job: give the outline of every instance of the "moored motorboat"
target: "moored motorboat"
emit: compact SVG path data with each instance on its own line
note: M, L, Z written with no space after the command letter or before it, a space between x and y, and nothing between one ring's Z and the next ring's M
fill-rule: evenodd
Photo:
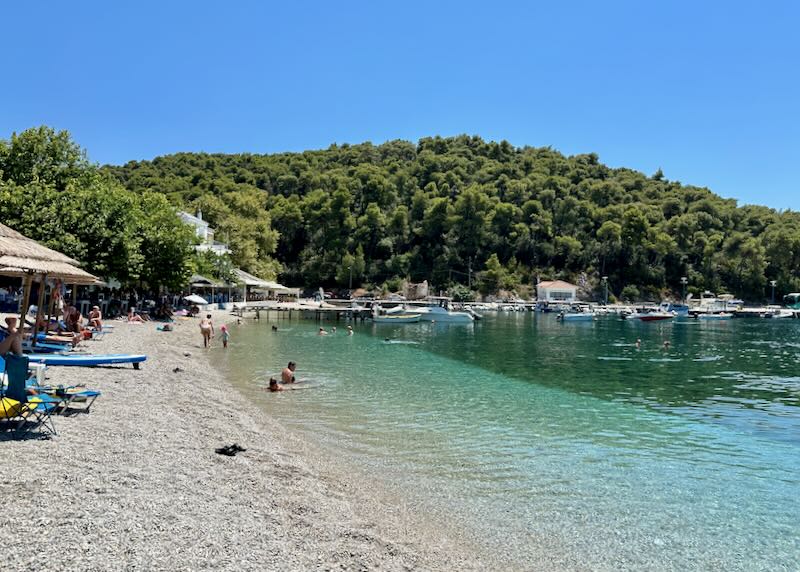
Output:
M451 299L446 297L432 297L428 298L424 305L416 304L409 304L409 311L420 314L420 320L424 321L454 323L472 323L475 318L470 313L466 312L453 311L450 309L451 305Z
M623 318L627 320L636 320L644 322L660 321L674 319L675 314L668 312L655 311L653 312L636 312L629 314L624 314Z
M697 319L706 320L727 320L733 318L733 314L726 312L720 312L718 313L701 313L696 315Z
M420 322L420 314L417 313L413 314L390 314L374 316L372 322L386 324L403 324L416 323Z
M564 322L579 322L594 321L595 314L591 312L572 312L568 313L562 312L557 315L557 320Z

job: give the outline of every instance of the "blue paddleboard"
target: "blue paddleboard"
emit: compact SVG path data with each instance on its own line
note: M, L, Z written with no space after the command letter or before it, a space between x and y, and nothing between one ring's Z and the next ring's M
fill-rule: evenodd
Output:
M71 355L33 355L29 356L30 362L56 366L93 366L132 363L138 370L138 365L147 359L146 355L140 354L115 354L93 355Z

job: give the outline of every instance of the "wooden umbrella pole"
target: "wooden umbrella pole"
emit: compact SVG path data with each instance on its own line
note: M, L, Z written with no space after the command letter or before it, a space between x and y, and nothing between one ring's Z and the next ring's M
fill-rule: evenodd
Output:
M38 325L44 316L44 312L43 308L45 295L44 289L45 290L47 274L42 274L40 277L40 283L36 319L34 323L32 343L32 347L35 347L38 336ZM46 336L46 329L45 334Z
M25 318L27 312L29 303L31 287L32 287L32 280L31 273L26 273L23 279L23 297L20 312L20 317L19 332L24 332Z
M53 317L53 315L55 308L55 295L54 297L55 283L54 287L50 289L50 292L48 304L48 327Z

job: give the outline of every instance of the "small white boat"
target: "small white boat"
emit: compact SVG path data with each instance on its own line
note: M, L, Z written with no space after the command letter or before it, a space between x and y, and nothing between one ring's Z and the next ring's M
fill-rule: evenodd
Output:
M417 313L418 314L392 314L373 316L373 322L387 324L403 324L416 323L420 322L421 315Z
M774 319L778 319L793 318L795 313L791 310L785 309L770 309L769 311L765 312L760 315L763 318Z
M591 312L573 312L571 313L559 313L557 316L557 320L564 322L579 322L594 321L595 314Z
M624 319L629 320L638 320L643 322L660 321L672 319L675 317L675 313L658 311L656 312L636 312L632 314L628 314L624 316Z
M727 320L733 318L733 314L726 312L721 312L719 313L702 313L697 315L697 318L701 320Z
M689 306L685 304L676 303L670 302L662 302L659 308L661 312L671 313L677 317L689 317Z

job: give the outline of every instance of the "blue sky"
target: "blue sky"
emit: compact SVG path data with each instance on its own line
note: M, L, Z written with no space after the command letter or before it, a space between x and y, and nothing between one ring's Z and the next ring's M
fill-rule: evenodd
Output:
M215 2L58 2L7 3L1 25L4 41L0 96L0 138L41 123L69 131L95 162L118 163L181 151L266 152L323 148L332 143L416 139L430 135L474 134L519 145L551 146L567 154L597 152L603 162L653 173L660 166L668 178L703 186L743 202L800 210L800 191L796 174L800 152L800 51L796 30L800 3L786 2L613 2Z

